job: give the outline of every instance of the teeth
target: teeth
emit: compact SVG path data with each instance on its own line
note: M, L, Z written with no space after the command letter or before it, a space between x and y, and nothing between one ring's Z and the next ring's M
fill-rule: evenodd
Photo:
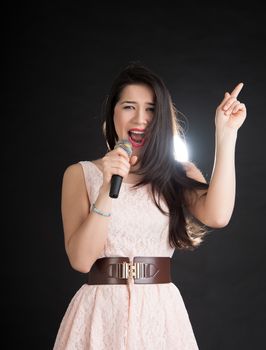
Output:
M131 133L135 134L144 135L144 132L136 131L128 131Z

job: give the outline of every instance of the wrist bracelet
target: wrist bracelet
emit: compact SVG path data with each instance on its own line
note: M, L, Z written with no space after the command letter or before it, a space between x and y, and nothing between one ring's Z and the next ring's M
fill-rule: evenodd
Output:
M92 211L98 214L106 217L110 217L111 215L111 213L107 213L100 210L96 208L95 204L93 203L92 207Z

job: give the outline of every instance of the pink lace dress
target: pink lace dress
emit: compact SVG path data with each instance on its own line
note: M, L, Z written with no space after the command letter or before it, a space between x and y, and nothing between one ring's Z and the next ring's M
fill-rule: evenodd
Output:
M54 350L168 350L194 350L198 348L189 317L183 300L178 288L173 283L161 284L136 284L132 281L126 285L82 285L72 299L61 322L54 345ZM165 256L172 257L175 250L168 245L168 226L169 218L161 213L153 202L149 189L149 185L133 190L131 184L122 182L118 198L113 199L108 237L104 249L99 257L128 256L132 262L134 256ZM90 161L80 161L83 171L91 204L96 201L102 181L102 173L95 164ZM160 203L166 209L165 202Z

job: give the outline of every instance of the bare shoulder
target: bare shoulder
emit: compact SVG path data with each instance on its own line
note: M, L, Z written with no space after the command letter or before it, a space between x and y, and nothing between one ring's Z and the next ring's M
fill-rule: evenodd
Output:
M200 169L192 162L188 161L189 162L182 162L184 168L188 177L201 182L206 183L208 183L207 182Z
M65 169L63 176L63 180L62 187L63 192L71 196L78 195L83 197L87 197L87 191L84 174L83 172L82 165L79 163L75 163L70 165Z
M74 176L80 173L81 173L82 167L83 166L79 163L75 163L70 165L65 169L64 176L74 175Z
M75 163L70 165L65 169L63 176L63 181L65 182L69 182L69 181L73 182L80 181L83 177L83 172L82 165L79 163Z
M203 183L207 183L207 182L200 169L192 162L184 162L183 165L186 172L186 175L190 178ZM193 209L192 203L199 198L207 194L207 189L196 189L194 192L188 189L184 191L184 194L187 202L190 207L190 211L195 214L197 209L194 207Z

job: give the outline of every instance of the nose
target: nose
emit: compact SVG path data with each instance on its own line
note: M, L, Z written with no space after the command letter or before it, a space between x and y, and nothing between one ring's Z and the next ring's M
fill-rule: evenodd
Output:
M134 118L135 123L139 125L145 125L147 124L149 120L149 116L147 111L146 110L142 108L138 108L136 111Z

